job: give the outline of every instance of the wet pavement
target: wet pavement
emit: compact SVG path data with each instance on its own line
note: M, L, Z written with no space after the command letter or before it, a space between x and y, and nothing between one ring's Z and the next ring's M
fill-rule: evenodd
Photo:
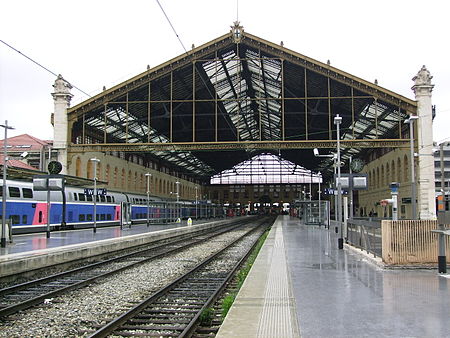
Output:
M130 227L123 227L121 230L120 226L108 227L98 227L95 234L92 228L88 229L57 231L50 232L50 238L46 238L46 233L41 233L18 235L13 235L13 243L8 243L6 248L0 248L0 256L50 248L54 248L69 245L97 241L106 239L115 238L163 230L187 226L185 219L182 223L157 224L152 224L148 227L144 224L135 224ZM195 225L206 220L199 220L198 222L194 222Z
M437 274L437 269L420 269L410 270L402 269L390 270L381 268L360 255L349 250L337 250L337 234L324 228L301 225L297 219L283 217L283 235L294 297L296 302L297 314L301 337L450 337L450 275Z

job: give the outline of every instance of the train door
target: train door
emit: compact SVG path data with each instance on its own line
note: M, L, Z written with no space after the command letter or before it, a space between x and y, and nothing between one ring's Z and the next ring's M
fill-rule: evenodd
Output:
M121 227L126 226L132 227L131 226L131 203L127 202L121 202L121 212L122 210L120 221Z

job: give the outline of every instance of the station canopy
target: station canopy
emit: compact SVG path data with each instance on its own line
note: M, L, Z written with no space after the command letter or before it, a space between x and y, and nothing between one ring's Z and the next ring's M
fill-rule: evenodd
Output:
M239 23L235 23L230 32L156 67L152 68L69 109L71 143L69 152L100 151L113 151L139 153L151 160L161 161L181 171L208 182L211 176L262 153L281 154L282 158L312 171L321 171L326 175L333 171L330 158L314 157L312 149L317 147L324 154L336 151L336 126L333 121L337 114L341 115L340 134L343 162L350 157L366 160L374 149L385 147L406 147L409 139L408 128L402 122L417 110L417 102L344 72L327 63L323 63L288 49L281 44L275 44L245 32Z

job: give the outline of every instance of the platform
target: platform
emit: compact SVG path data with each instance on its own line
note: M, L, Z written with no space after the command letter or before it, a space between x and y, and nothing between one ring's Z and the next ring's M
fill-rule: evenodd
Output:
M149 243L153 241L169 237L180 231L189 232L197 230L201 227L208 228L227 222L225 218L194 221L192 226L188 226L186 219L179 223L172 223L155 225L135 224L128 227L98 227L96 233L91 229L55 231L51 232L50 238L46 238L46 233L38 233L13 236L13 242L8 244L6 248L0 248L0 277L8 276L27 271L57 264L69 262L74 260L103 254L133 246Z
M438 274L437 269L409 270L403 269L389 270L383 268L347 247L343 250L337 250L337 234L322 227L301 225L299 220L288 216L280 216L274 225L263 247L220 330L217 337L418 337L450 337L450 280L449 275Z

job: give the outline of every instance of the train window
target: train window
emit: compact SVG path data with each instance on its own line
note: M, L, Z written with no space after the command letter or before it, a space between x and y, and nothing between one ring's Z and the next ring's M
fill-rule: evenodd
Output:
M113 195L112 197L112 201L114 204L115 200L115 197Z
M22 224L27 224L27 215L22 215Z
M112 201L111 196L106 196L106 201L109 203Z
M111 220L112 218L111 214L107 214L106 217L107 215L107 220Z
M20 189L17 187L9 187L9 193L10 197L20 197Z
M27 188L23 188L22 191L24 199L25 198L33 198L33 193L32 189Z
M38 218L38 223L42 223L43 219L43 215L42 211L39 211Z
M10 217L12 221L12 224L19 224L20 222L20 216L18 215L11 215Z
M100 198L101 202L105 202L106 200L105 196L101 195Z
M0 186L0 197L2 197L3 191L3 186Z
M99 221L100 219L100 214L96 214L96 220Z
M86 198L87 201L93 201L92 195L87 195Z
M85 221L85 215L83 214L79 214L79 221Z
M102 221L106 220L106 214L101 214L100 217L101 215L101 219Z
M85 201L85 195L81 193L79 193L79 201Z
M73 193L73 197L76 202L78 199L78 194L77 193Z
M90 214L85 215L87 216L87 221L92 221L93 220L93 216L94 215Z

